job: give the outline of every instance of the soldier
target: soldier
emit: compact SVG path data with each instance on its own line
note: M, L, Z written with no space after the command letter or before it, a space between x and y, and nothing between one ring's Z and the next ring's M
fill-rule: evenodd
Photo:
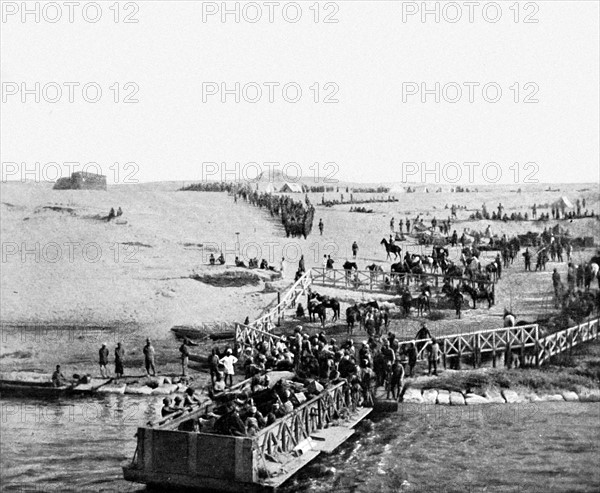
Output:
M109 353L106 343L103 343L99 351L99 361L100 371L102 378L108 378L108 369L107 369Z
M155 362L154 358L155 356L155 352L154 348L151 343L151 341L149 338L146 340L146 344L143 349L143 352L145 360L145 366L146 372L148 376L156 376Z

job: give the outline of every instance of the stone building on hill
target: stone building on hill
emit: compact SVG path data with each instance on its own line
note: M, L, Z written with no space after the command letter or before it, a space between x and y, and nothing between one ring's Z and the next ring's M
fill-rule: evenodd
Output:
M86 172L75 172L68 178L66 177L58 179L53 188L59 190L71 189L78 190L107 190L106 176L94 173Z

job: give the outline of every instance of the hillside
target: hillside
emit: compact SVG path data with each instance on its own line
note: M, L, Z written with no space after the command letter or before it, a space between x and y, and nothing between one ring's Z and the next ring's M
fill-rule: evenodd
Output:
M165 328L175 324L194 324L220 320L234 321L257 315L274 296L260 294L263 284L221 289L189 278L193 272L216 272L224 268L206 265L211 251L217 256L221 247L233 251L237 231L242 240L250 241L275 236L277 225L256 209L242 206L232 211L232 199L221 193L206 194L175 192L179 184L164 184L110 187L107 192L89 191L51 190L52 184L4 183L2 187L2 232L4 253L2 268L2 321L11 323L42 322L84 324L109 324L128 323ZM111 207L124 209L119 221L103 221ZM228 263L233 263L234 254L228 254Z

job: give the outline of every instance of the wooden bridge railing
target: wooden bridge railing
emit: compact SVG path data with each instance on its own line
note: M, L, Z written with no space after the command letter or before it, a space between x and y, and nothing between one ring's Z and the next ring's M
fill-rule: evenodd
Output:
M325 427L335 419L339 419L350 414L357 407L351 396L350 387L347 382L341 382L326 389L317 396L299 406L291 413L278 420L268 427L260 431L255 438L258 452L265 459L265 453L275 457L279 453L291 452L299 443L309 437L314 431Z
M258 342L264 341L268 346L270 351L281 337L272 334L271 330L285 318L285 310L295 306L299 298L305 294L313 282L311 270L307 270L292 286L273 308L269 312L247 325L240 324L236 324L235 333L235 339L242 356L244 350L248 347L254 348Z
M445 367L448 358L456 357L458 362L462 356L481 354L485 352L491 352L495 360L495 356L502 353L510 343L511 350L521 349L524 353L526 348L536 347L539 339L539 328L537 324L509 327L436 337L439 344L443 361ZM421 339L399 342L400 352L414 342L418 349L417 360L427 360L427 345L432 339Z
M495 281L487 281L473 280L467 277L447 276L443 274L431 273L414 274L364 270L355 270L349 271L342 269L313 268L313 283L324 286L360 290L374 291L392 294L396 291L398 286L407 286L411 282L429 282L437 288L448 279L453 287L460 282L474 287L481 284L495 292ZM386 276L390 281L389 287L384 285Z
M549 335L539 340L539 345L536 356L541 363L548 361L553 356L562 352L569 350L573 347L584 342L599 338L599 319L597 318Z
M235 338L238 346L238 350L239 358L242 359L246 348L250 348L254 349L258 343L264 342L267 346L269 354L273 350L277 342L281 340L280 336L248 326L241 324L237 324L236 329L236 334Z
M268 312L246 326L267 332L270 332L274 326L278 325L285 315L285 310L291 307L294 307L297 301L302 295L306 293L312 282L312 272L308 269L291 287L275 306Z
M253 346L266 337L268 344L272 344L280 338L271 334L272 329L285 317L285 310L294 306L299 298L306 293L312 282L312 275L310 270L297 280L275 306L271 310L248 325L236 324L235 337L238 347L242 350L249 346Z

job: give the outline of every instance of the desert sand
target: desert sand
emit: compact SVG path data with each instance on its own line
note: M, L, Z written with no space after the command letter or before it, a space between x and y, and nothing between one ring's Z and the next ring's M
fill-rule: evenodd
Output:
M2 200L1 232L3 244L1 306L3 328L2 368L46 369L59 360L70 361L74 369L88 368L95 360L99 343L108 337L111 348L116 340L124 340L137 366L143 339L151 335L168 354L162 359L177 362L177 344L169 330L172 326L239 322L258 317L276 297L271 287L282 289L292 282L301 251L305 256L306 267L321 267L323 254L331 254L339 268L350 255L352 241L359 243L358 268L375 262L390 270L381 239L389 235L389 219L412 219L419 213L428 225L434 216L439 220L448 218L450 204L465 206L452 228L461 233L464 227L482 231L490 223L494 234L513 234L536 231L557 223L473 221L467 217L484 204L493 211L501 201L507 213L528 211L535 201L539 213L560 197L586 199L586 208L599 215L598 184L551 185L560 191L545 191L548 185L515 186L478 186L476 193L451 193L447 186L442 193L427 193L419 186L416 193L397 193L398 202L360 204L375 211L370 214L349 213L350 204L323 207L320 193L308 194L316 209L313 233L306 239L286 238L281 223L266 212L219 192L180 192L181 182L109 186L108 191L52 190L52 183L5 183L1 184ZM460 324L452 317L428 324L437 333L500 326L503 307L510 307L523 318L532 319L552 309L550 280L553 264L544 272L526 275L523 271L520 257L497 284L497 305L490 310L483 306L467 311ZM236 248L243 260L256 256L266 259L279 270L281 258L285 256L284 280L276 274L232 268ZM598 217L559 222L574 237L593 237L596 246L600 241ZM225 271L237 272L237 277L250 276L232 287L222 287L190 278L193 274L215 276ZM401 337L411 337L423 320L395 320L391 328ZM208 255L224 250L227 266L208 266ZM116 221L103 221L111 207L123 209L123 215ZM595 248L574 251L575 262L588 260ZM348 302L370 296L338 291L335 295ZM340 183L340 192L325 193L325 199L350 198ZM424 251L411 237L402 246L412 252ZM328 325L330 334L344 334L343 321L337 326ZM48 327L60 327L61 337L50 338ZM39 337L24 334L23 324L33 327ZM326 229L321 237L315 224L322 218ZM354 194L355 200L384 194ZM556 265L564 276L565 263ZM450 256L456 259L459 251L455 248ZM300 201L305 195L295 194Z

